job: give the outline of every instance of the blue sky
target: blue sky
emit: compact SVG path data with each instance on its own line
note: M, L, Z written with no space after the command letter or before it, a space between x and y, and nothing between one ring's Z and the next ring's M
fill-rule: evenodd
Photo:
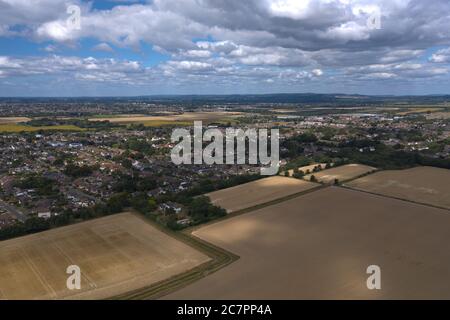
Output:
M98 1L63 0L0 0L0 96L94 96L164 94L198 94L304 92L379 94L450 94L450 2L445 0L303 0L250 0L246 1L176 0L135 1L131 0ZM70 5L79 8L80 15L66 12ZM380 26L369 25L367 20L374 17L379 20Z

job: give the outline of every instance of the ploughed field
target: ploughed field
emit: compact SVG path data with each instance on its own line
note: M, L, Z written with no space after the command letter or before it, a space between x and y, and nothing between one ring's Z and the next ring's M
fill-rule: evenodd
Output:
M450 298L450 252L445 244L450 242L450 214L445 210L338 187L328 187L270 206L246 214L233 217L201 228L194 232L195 236L240 256L239 260L215 273L165 297L171 299L385 299ZM368 290L366 282L369 275L365 272L370 264L381 267L381 290Z
M230 213L249 208L269 202L312 189L318 186L317 184L297 179L279 176L273 176L271 177L261 179L244 184L206 194L210 198L212 203L225 209Z
M145 221L142 217L129 213L123 213L15 239L0 242L0 299L98 299L110 297L150 285L191 269L210 260L207 256L160 231ZM81 270L81 290L69 290L66 285L67 277L66 270L69 265L78 265Z
M333 183L337 178L341 182L353 179L376 170L376 168L364 165L358 164L350 164L346 165L340 166L309 174L304 177L305 180L310 180L313 174L318 181L324 183Z
M450 209L450 170L431 167L417 167L412 169L400 170L395 170L381 171L371 175L360 178L350 182L346 185L352 188L403 199L432 205Z

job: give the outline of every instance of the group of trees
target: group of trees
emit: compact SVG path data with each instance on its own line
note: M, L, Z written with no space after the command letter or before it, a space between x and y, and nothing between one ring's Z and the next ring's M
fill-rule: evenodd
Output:
M135 137L132 137L127 139L127 140L120 143L120 148L122 149L134 151L139 152L145 155L150 155L154 153L154 151L150 143L144 139Z
M91 121L87 119L66 119L50 118L45 118L33 119L25 123L28 125L36 127L40 127L62 125L72 125L76 126L80 128L91 129L107 129L119 127L121 126L117 123L113 123L109 121Z
M256 174L247 174L243 175L239 175L231 177L227 179L223 179L217 180L206 179L200 180L197 184L186 191L179 193L177 197L179 198L188 197L192 197L219 190L232 187L238 185L256 180L262 178L263 176Z
M281 152L280 154L282 158L296 158L302 155L304 150L304 145L307 144L317 142L318 138L312 133L302 133L304 134L297 135L289 138L282 141L280 146L281 148Z
M397 150L395 148L381 144L377 144L375 152L359 152L358 149L363 142L356 143L342 147L336 156L347 159L352 162L364 164L382 169L399 169L408 168L416 166L432 166L450 169L450 159L446 159L434 158L422 155L418 152L412 152Z
M140 192L144 192L149 191L155 189L158 185L156 180L150 177L143 177L138 174L129 175L127 174L119 174L116 180L118 181L114 186L114 192L125 192L129 193Z
M55 185L55 181L36 174L32 174L24 177L15 182L15 186L22 189L34 189L39 196L53 196L59 193Z
M70 177L75 178L85 177L91 175L97 168L94 166L83 165L81 166L76 165L76 164L71 163L66 166L66 167L64 171L65 174Z
M0 240L3 240L25 235L39 232L73 223L109 215L122 212L126 207L132 207L144 213L148 210L154 210L156 207L156 203L147 197L140 194L133 196L124 192L115 194L104 203L100 203L88 208L81 208L77 210L73 210L69 209L62 212L47 219L35 217L28 218L24 223L19 222L13 225L0 230ZM145 203L142 202L144 199Z

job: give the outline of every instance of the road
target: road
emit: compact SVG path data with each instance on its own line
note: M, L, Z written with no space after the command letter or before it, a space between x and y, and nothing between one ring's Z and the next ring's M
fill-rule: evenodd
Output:
M80 190L73 187L68 187L67 189L69 193L73 196L75 196L79 199L81 200L85 199L89 200L96 201L96 198Z
M0 208L8 212L9 213L18 220L22 222L23 222L27 219L27 215L14 206L7 203L2 200L0 200Z

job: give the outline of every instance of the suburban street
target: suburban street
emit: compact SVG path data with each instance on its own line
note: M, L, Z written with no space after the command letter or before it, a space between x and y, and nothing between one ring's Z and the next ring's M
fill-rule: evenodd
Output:
M0 201L0 208L5 210L7 211L18 220L22 222L24 222L27 218L26 214L24 213L14 206L11 205L1 200Z

